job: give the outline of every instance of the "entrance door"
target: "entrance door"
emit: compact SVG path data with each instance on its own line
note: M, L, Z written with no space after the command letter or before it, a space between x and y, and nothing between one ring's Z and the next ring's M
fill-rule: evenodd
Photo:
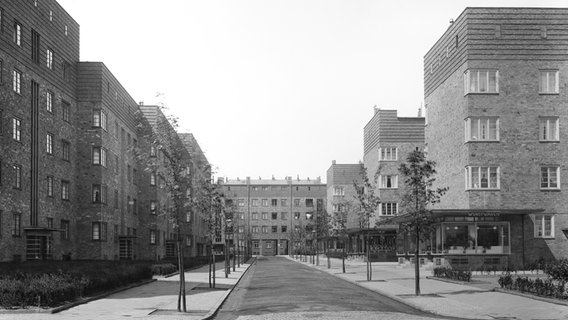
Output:
M166 242L166 252L165 254L167 258L173 258L176 256L175 253L175 242Z
M51 235L26 235L26 260L47 260L52 259L52 239Z
M133 240L131 239L125 238L127 239L120 239L119 246L119 256L121 260L132 260L133 256Z

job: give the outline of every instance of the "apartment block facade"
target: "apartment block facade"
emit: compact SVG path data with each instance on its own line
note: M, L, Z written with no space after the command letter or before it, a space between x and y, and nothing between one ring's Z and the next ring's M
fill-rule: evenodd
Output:
M150 127L147 117L140 117L141 109L102 62L79 62L79 26L55 0L38 1L2 1L0 8L0 261L48 259L159 259L173 254L165 244L174 238L170 223L165 220L157 224L150 221L159 206L159 196L151 195L151 179L144 164L136 154L136 149L151 149L152 142L139 135L141 127ZM192 231L188 229L184 233L187 255L197 253ZM195 156L201 159L200 169L207 167L203 154Z
M507 265L524 266L537 259L568 258L568 234L567 198L564 194L563 181L568 175L565 161L568 157L567 105L568 89L568 8L466 8L424 57L424 78L426 113L426 146L428 157L437 162L437 175L436 187L449 187L448 192L433 209L438 221L436 233L431 243L425 245L424 250L440 256L453 265Z
M317 219L321 219L325 213L326 195L326 186L319 178L314 180L307 179L303 180L289 177L285 179L252 179L248 177L243 180L226 180L221 183L222 189L226 199L230 200L236 206L237 214L233 221L234 230L236 231L241 242L241 247L250 247L252 255L280 255L291 254L301 248L300 240L305 241L308 237L311 241L316 238L318 234L304 235L307 226Z
M396 110L383 110L375 107L373 116L364 128L364 164L367 169L367 173L369 180L374 182L381 203L370 224L372 239L370 244L372 252L376 255L376 259L392 261L396 259L396 241L398 225L383 222L399 214L404 187L404 181L398 170L401 164L406 161L407 155L415 150L424 150L425 141L424 124L426 120L422 117L398 117Z

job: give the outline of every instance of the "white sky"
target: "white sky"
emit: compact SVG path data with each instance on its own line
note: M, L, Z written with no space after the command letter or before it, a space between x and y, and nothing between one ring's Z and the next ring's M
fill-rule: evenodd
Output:
M212 165L217 168L217 176L265 178L291 176L324 178L332 160L342 163L357 163L363 156L363 127L372 118L374 105L384 109L398 109L400 116L416 116L423 99L423 56L465 7L567 7L568 2L553 0L427 0L403 1L377 0L160 0L57 0L81 26L81 61L103 61L135 100L151 104L163 101L180 120L180 130L194 134ZM165 95L156 99L157 91Z

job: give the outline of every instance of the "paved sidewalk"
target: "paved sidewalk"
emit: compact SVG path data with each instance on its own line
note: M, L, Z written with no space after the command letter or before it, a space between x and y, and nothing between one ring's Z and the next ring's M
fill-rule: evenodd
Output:
M104 298L92 301L55 314L47 313L24 313L20 312L10 313L0 313L0 319L20 320L53 319L90 319L97 320L133 318L138 319L151 319L155 320L168 319L198 320L211 318L221 305L251 264L243 264L233 272L231 266L231 272L228 278L225 278L224 269L224 262L216 263L216 289L210 289L208 283L208 266L203 267L186 272L186 297L187 313L177 313L177 297L179 285L179 274L168 278L160 277L156 281L113 294Z
M539 319L568 319L568 306L535 300L530 298L499 292L492 291L493 285L489 284L466 285L425 278L432 275L432 271L421 268L421 276L420 285L422 296L414 296L414 267L403 268L396 263L383 263L373 262L372 267L372 281L366 281L366 262L346 261L346 274L342 273L341 259L331 259L331 268L327 269L327 258L320 256L319 266L306 262L296 261L313 267L387 296L422 310L445 316L472 319L524 319L528 320Z

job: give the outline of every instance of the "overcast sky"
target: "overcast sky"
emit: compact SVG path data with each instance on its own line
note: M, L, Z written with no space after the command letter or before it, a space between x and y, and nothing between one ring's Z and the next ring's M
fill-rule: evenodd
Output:
M143 101L147 104L163 103L180 119L181 131L193 133L219 176L264 178L294 176L315 178L321 176L323 180L332 160L342 163L356 163L363 158L363 127L372 118L374 105L384 109L397 109L399 116L416 116L423 99L423 56L465 7L521 6L542 7L567 7L567 0L486 0L482 1L440 0L393 1L389 0L200 0L57 0L81 26L81 61L103 61L136 101Z

